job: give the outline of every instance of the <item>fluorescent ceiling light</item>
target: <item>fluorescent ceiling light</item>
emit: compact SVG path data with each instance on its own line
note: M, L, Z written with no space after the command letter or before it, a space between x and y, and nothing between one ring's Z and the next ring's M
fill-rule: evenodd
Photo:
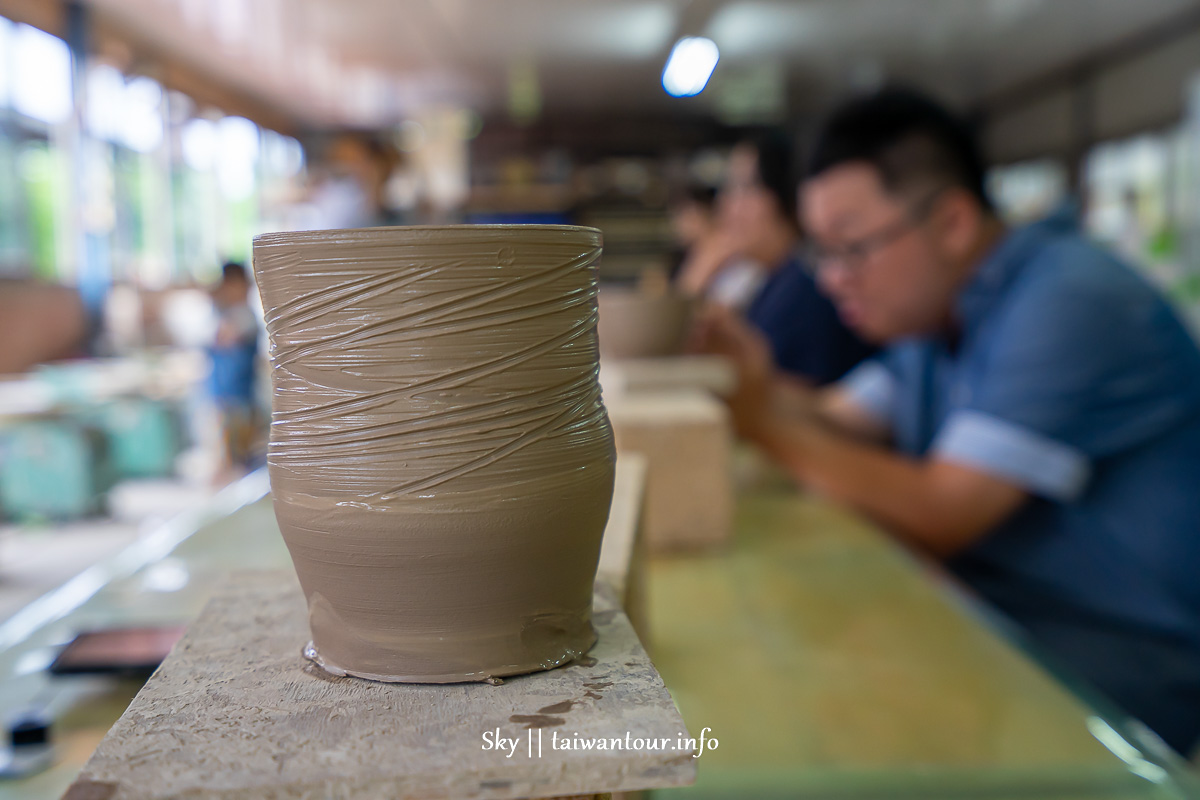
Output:
M712 40L701 37L684 37L675 44L669 57L662 76L662 84L667 93L676 97L684 97L697 95L704 89L719 59L719 50Z

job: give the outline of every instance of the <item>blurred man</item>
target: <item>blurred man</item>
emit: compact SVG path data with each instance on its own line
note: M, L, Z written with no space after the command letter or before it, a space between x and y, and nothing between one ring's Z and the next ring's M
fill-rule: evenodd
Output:
M800 236L795 215L795 171L792 167L791 143L780 133L737 145L730 157L726 178L717 199L717 229L690 252L677 281L686 292L708 296L724 305L742 309L748 321L768 339L775 365L787 374L818 386L839 378L873 351L840 321L832 304L818 289L799 255Z
M316 170L324 175L314 186L307 203L293 211L296 218L292 223L300 228L354 228L397 224L396 216L387 203L387 183L399 161L397 152L376 138L358 133L343 133L331 139Z
M976 144L959 120L920 95L894 89L846 105L825 124L801 195L819 277L847 324L888 349L825 390L781 396L773 391L766 344L731 319L717 319L707 332L710 347L734 354L743 366L741 388L731 402L736 424L800 480L872 516L909 544L941 558L978 592L1027 629L1045 650L1067 663L1185 754L1200 740L1200 493L1200 352L1167 303L1130 269L1077 234L1067 219L1053 219L1011 232L996 217L984 189L984 169Z

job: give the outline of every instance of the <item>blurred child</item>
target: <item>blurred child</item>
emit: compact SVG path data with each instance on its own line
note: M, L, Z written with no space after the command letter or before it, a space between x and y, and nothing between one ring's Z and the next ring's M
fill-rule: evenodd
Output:
M258 322L249 304L250 282L243 264L234 262L223 264L221 280L211 292L217 322L214 340L209 349L212 367L209 380L209 389L218 411L223 445L223 466L221 472L227 475L252 465L256 430L255 379L258 342Z

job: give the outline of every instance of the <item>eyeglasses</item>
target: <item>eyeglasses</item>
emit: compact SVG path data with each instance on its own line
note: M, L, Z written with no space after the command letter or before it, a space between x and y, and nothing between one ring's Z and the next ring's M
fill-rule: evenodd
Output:
M848 274L857 273L874 253L889 245L924 222L931 212L935 202L941 194L940 190L928 195L908 208L903 217L885 228L851 242L835 247L826 247L810 240L801 247L805 267L813 274L828 273L834 265Z

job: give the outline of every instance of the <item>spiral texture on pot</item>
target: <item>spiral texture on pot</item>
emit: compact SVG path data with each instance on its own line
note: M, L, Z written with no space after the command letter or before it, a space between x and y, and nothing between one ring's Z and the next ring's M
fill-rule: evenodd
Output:
M596 292L593 274L600 251L600 232L578 227L480 226L476 228L405 228L264 235L255 241L255 271L264 297L274 391L269 458L277 488L295 494L344 494L348 502L387 506L435 492L491 491L536 477L548 467L566 481L572 471L589 466L608 442L596 368Z

